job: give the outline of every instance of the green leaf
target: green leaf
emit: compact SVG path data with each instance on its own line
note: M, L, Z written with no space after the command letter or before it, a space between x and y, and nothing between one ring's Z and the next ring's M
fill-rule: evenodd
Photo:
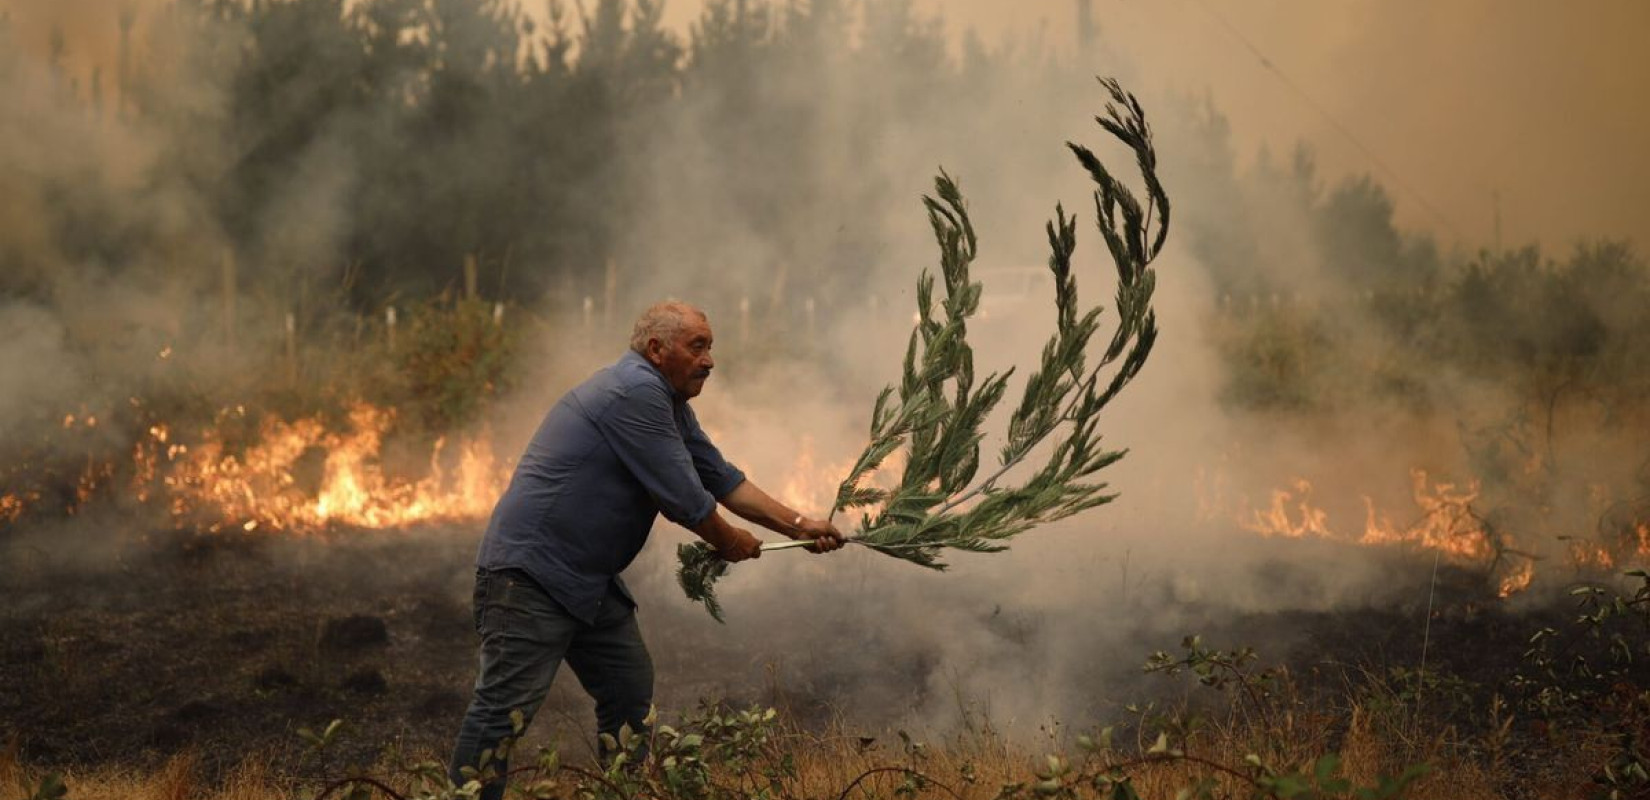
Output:
M1159 734L1153 745L1147 750L1148 754L1154 754L1167 753L1169 749L1169 745L1168 738L1166 733L1159 733Z
M62 775L56 772L48 772L41 780L38 786L30 795L30 800L61 800L67 796L68 791Z
M1340 759L1338 753L1328 753L1318 759L1314 766L1314 772L1317 782L1321 785L1332 778L1339 769Z

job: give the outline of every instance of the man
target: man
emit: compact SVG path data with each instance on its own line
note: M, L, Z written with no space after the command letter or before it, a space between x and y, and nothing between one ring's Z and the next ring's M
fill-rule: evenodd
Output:
M635 324L628 353L569 392L552 408L533 437L491 519L480 548L475 591L475 624L482 638L479 673L450 764L454 781L463 784L462 767L477 767L482 754L513 733L510 714L518 709L529 721L542 703L563 659L596 702L598 732L616 736L625 724L640 732L651 705L653 669L637 623L634 600L618 576L642 549L657 514L693 531L733 562L760 556L760 540L729 522L716 510L719 503L746 520L796 539L810 539L817 553L840 549L843 536L826 521L804 516L767 495L724 459L700 426L687 402L700 393L713 367L711 327L702 311L679 301L665 301L646 310ZM480 797L493 800L503 796L504 780L489 781ZM490 769L503 776L506 766L495 759Z

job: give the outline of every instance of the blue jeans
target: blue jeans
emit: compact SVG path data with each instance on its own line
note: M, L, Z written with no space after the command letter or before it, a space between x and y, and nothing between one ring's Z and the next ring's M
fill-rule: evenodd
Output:
M514 735L510 714L519 709L529 723L544 700L561 662L565 659L587 693L595 698L598 732L617 736L623 725L641 734L652 701L653 664L641 636L633 604L611 584L593 625L574 618L522 571L508 570L478 570L474 598L475 626L481 637L480 663L473 698L460 728L450 766L451 778L461 786L465 781L460 772L463 766L476 767L483 751L497 748L500 740ZM486 781L480 800L498 800L504 796L505 780ZM507 774L507 762L494 758L487 771L498 777Z

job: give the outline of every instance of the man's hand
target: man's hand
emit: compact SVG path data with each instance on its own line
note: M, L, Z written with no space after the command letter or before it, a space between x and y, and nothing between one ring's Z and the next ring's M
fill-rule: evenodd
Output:
M803 518L797 524L797 539L812 540L813 544L808 549L814 552L822 553L839 549L843 546L845 538L832 524L824 520L809 518Z
M718 548L718 554L722 559L731 563L760 557L762 541L744 529L733 528L734 534L729 540Z

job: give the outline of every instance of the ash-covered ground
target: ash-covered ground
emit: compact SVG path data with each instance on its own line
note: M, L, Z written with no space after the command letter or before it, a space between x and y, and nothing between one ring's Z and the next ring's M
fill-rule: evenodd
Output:
M194 748L208 767L225 767L256 753L296 772L370 763L389 745L405 752L443 754L466 703L476 655L469 599L477 527L451 526L387 532L335 530L323 535L206 535L174 532L124 533L120 516L108 513L7 532L0 608L0 722L26 762L57 766L150 764ZM1189 588L1199 558L1186 554L1192 572L1173 573L1120 562L1064 565L1091 574L1091 592L1054 604L968 567L938 575L863 552L740 566L722 585L730 623L719 626L682 598L671 580L675 537L661 530L630 573L660 681L657 700L668 718L706 701L775 704L809 727L837 724L875 736L897 725L937 736L986 723L1007 734L1056 722L1072 729L1124 720L1123 703L1182 694L1191 684L1140 674L1148 652L1175 649L1182 634L1201 633L1211 646L1255 645L1265 664L1285 663L1312 698L1339 703L1351 677L1418 665L1424 638L1429 666L1492 684L1511 673L1530 631L1553 620L1551 608L1499 604L1487 577L1445 567L1433 592L1426 558L1393 556L1382 581L1365 579L1357 597L1310 608L1269 607ZM1257 587L1319 585L1320 596L1341 579L1325 566L1346 553L1328 542L1280 542L1270 553L1223 565ZM573 676L564 669L528 743L557 742L575 758L590 749L593 715ZM349 725L337 748L323 756L307 753L296 731L337 718ZM1023 577L1031 554L983 557Z

